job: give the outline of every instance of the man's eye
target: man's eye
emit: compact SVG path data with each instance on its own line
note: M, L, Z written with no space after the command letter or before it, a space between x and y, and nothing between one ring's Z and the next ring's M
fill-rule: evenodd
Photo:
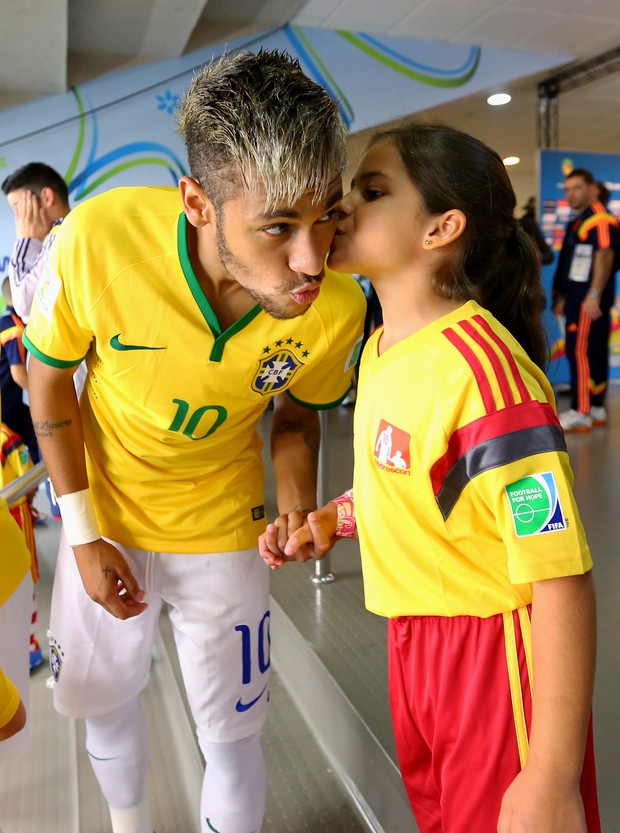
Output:
M279 224L275 224L262 228L262 231L270 235L277 236L281 235L285 233L289 230L289 224L280 223Z

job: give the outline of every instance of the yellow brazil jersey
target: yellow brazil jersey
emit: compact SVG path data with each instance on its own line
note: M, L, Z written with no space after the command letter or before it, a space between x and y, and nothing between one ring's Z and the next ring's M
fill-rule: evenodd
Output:
M31 557L28 551L24 537L17 523L10 513L5 500L0 497L0 606L4 603L17 588L30 568Z
M6 501L0 497L0 605L4 604L21 583L30 568L31 557L26 547L26 543L19 527L9 511ZM8 679L0 667L0 727L5 725L12 719L16 712L20 701L20 696L17 688L12 681ZM0 403L0 418L1 416L1 401ZM6 485L2 480L0 485Z
M365 304L364 295L351 277L327 272L319 297L304 316L279 322L257 306L223 333L191 267L186 240L186 220L176 188L121 188L84 202L69 214L57 233L47 269L39 283L24 341L30 351L42 361L62 368L77 365L86 356L88 373L81 404L90 484L102 533L123 544L154 551L201 552L236 550L254 546L264 526L261 444L255 424L272 396L283 391L312 408L331 408L346 395L360 340Z
M548 381L506 329L476 302L469 302L378 356L379 330L368 342L362 359L355 417L355 505L362 557L367 608L381 615L470 615L485 617L515 609L531 602L531 581L586 572L591 568L591 558L572 492L572 476L562 431L555 415L553 394Z
M8 599L20 584L30 567L31 556L27 549L25 540L17 523L11 515L5 500L0 497L0 606ZM15 477L5 475L4 467L0 464L0 487L8 485ZM0 402L0 421L1 419L1 400Z
M4 727L16 714L21 698L18 690L14 683L5 676L0 667L0 727Z

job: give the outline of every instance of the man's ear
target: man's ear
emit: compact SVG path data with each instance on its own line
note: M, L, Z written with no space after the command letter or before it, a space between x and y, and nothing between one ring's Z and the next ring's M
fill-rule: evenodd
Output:
M41 188L39 195L39 202L42 207L47 209L51 207L58 199L56 192L52 188L45 186Z
M459 239L465 230L467 223L466 215L460 209L452 209L444 213L433 218L432 224L428 228L424 241L426 249L442 247L454 242Z
M215 210L211 201L207 196L198 182L190 176L182 176L179 181L179 188L186 216L189 223L197 228L207 225L213 222L215 217Z

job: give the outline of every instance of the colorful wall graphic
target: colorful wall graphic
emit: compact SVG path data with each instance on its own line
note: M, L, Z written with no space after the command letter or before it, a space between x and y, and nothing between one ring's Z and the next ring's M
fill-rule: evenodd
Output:
M72 204L119 185L174 184L186 171L185 151L176 130L174 110L195 69L225 50L223 44L176 58L107 75L75 88L66 94L47 97L3 112L0 121L0 180L26 162L43 161L55 167L67 180ZM345 122L351 133L417 111L562 64L568 57L492 49L287 25L281 29L228 43L227 49L283 48L299 58L305 71L319 81L338 102ZM0 275L5 274L14 236L13 217L4 199L0 199Z
M547 295L549 308L553 278L566 224L572 215L565 198L564 177L575 168L585 168L591 171L596 179L604 182L611 192L608 210L620 218L620 154L614 154L567 150L540 150L539 155L540 185L539 199L540 225L547 241L557 255L554 262L543 268L543 281ZM568 364L564 351L564 335L562 321L558 321L548 308L545 314L545 322L551 348L551 359L547 375L553 384L567 383L570 377ZM611 378L620 378L620 297L617 297L616 304L612 310L612 327L610 339Z

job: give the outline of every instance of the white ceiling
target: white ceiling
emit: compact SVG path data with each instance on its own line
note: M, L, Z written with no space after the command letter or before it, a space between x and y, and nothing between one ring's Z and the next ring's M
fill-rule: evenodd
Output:
M399 36L572 56L576 63L620 46L620 0L367 0L153 0L0 0L0 111L27 100L66 89L108 71L180 55L233 37L292 22L302 25L346 29ZM489 108L481 94L438 107L431 114L483 138L503 155L520 155L523 163L510 171L518 191L519 178L533 179L535 161L537 90L538 78L529 77L509 85L514 101L505 108ZM559 146L604 151L620 151L620 74L615 74L559 97Z

